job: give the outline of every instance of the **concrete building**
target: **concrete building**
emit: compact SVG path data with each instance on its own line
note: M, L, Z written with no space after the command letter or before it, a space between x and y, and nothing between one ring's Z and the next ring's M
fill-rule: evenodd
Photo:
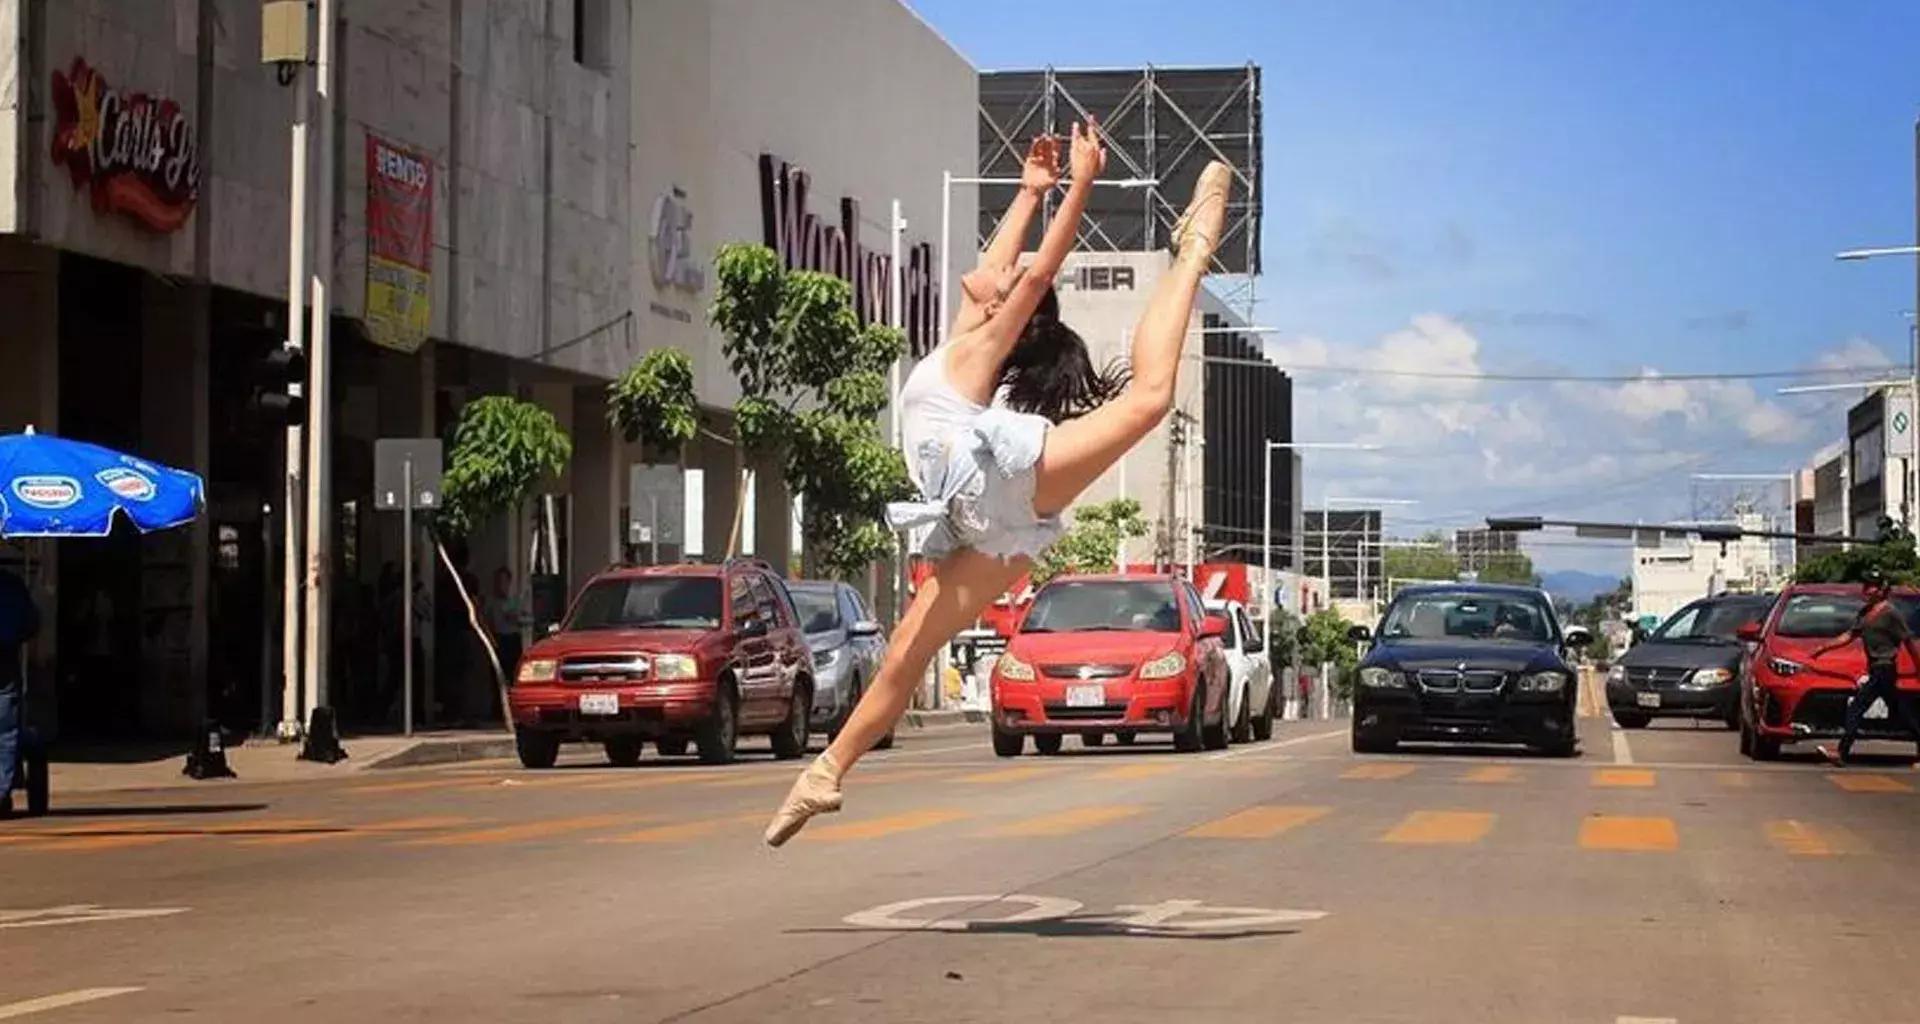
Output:
M338 0L336 161L311 173L333 202L333 701L350 728L391 726L397 702L399 521L371 508L371 451L376 438L442 436L471 397L515 393L550 409L575 442L569 470L542 487L541 512L492 524L458 553L476 582L505 567L539 596L563 595L622 552L635 453L605 426L605 382L652 347L678 346L695 355L701 399L716 413L686 465L711 468L678 525L712 553L732 518L731 453L720 444L734 391L706 317L706 268L721 241L767 241L795 177L767 182L762 167L803 167L814 199L797 258L862 267L830 228L851 212L860 250L886 252L888 200L902 199L915 251L915 309L935 302L941 170L969 168L975 155L973 69L898 0L832 0L776 5L743 0ZM32 549L32 581L52 628L34 649L35 716L66 736L182 733L208 716L245 729L277 718L281 433L246 416L252 367L286 330L289 140L294 92L261 63L259 0L0 0L0 296L13 314L0 323L0 430L37 429L121 447L204 474L210 513L190 530ZM436 614L423 638L435 722L489 721L492 692L461 616ZM757 549L776 558L787 543L786 503L776 482L755 489ZM418 228L419 258L403 272L368 258L407 222ZM368 299L368 281L418 287L410 316ZM452 591L423 554L417 574L443 613ZM971 197L955 193L955 222L971 224Z
M1774 544L1763 538L1746 538L1732 542L1689 540L1636 549L1632 576L1633 618L1652 617L1663 620L1691 601L1725 591L1762 593L1779 586L1787 575L1778 561ZM1768 528L1764 515L1745 512L1735 522L1742 529L1759 530Z

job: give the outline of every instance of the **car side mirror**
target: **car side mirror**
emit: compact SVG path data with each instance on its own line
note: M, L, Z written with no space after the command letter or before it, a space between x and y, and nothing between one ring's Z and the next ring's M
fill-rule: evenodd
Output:
M1592 644L1594 637L1590 630L1581 626L1571 626L1565 631L1564 638L1565 645L1570 648L1582 648Z
M861 620L852 624L850 631L851 635L857 637L869 637L878 636L881 631L881 625L875 620Z
M1224 617L1216 615L1208 615L1203 618L1200 634L1202 638L1217 638L1224 637L1227 632L1227 623Z
M1744 642L1757 644L1761 642L1763 638L1761 624L1757 622L1748 622L1739 626L1736 632L1738 639Z
M769 634L769 626L766 620L761 618L755 618L739 624L737 631L740 637L748 639L763 637Z
M1366 643L1372 640L1371 630L1366 625L1352 625L1347 632L1349 640L1359 643Z
M1262 653L1265 648L1265 644L1263 640L1255 635L1249 633L1244 648L1246 654L1255 655Z

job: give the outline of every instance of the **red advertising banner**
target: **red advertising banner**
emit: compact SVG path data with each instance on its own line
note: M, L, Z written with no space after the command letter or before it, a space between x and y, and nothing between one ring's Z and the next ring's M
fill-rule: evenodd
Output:
M367 173L367 275L365 319L372 339L380 345L410 353L418 349L430 332L433 170L432 159L368 133L366 145Z

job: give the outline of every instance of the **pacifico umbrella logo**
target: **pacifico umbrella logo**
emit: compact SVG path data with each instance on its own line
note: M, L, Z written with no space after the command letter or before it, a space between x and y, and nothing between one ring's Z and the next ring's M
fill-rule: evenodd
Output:
M68 476L26 476L15 479L11 486L12 493L24 503L42 509L63 509L75 504L80 500L81 490L78 482Z
M158 489L152 479L134 469L110 468L96 473L96 479L116 495L127 500L143 502L152 500Z

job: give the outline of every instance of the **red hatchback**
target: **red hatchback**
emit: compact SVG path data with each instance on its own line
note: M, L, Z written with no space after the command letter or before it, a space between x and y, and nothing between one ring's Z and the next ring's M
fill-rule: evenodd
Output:
M528 768L552 767L562 741L604 742L609 759L620 766L638 762L645 740L653 740L663 755L684 755L691 741L704 763L732 762L741 734L769 734L776 757L797 759L808 747L813 658L784 582L761 561L735 560L723 565L678 565L613 568L593 578L575 600L564 622L525 653L510 693L520 759Z
M1740 635L1750 646L1742 676L1740 752L1758 761L1777 758L1784 744L1841 736L1847 704L1867 668L1863 647L1858 642L1815 658L1815 652L1852 627L1865 603L1861 586L1848 584L1801 584L1787 588L1763 622L1741 628ZM1911 740L1898 716L1880 702L1866 712L1861 739ZM1899 696L1905 702L1920 701L1920 680L1909 656L1900 661ZM1920 630L1920 592L1899 589L1891 598L1896 607Z
M1141 733L1172 732L1177 750L1221 749L1228 745L1227 697L1229 670L1221 639L1227 629L1224 618L1206 614L1200 595L1187 580L1172 575L1059 576L1040 589L992 673L992 729L995 752L1002 757L1019 756L1030 734L1040 754L1057 754L1066 734L1077 734L1091 747L1111 733L1124 745Z

